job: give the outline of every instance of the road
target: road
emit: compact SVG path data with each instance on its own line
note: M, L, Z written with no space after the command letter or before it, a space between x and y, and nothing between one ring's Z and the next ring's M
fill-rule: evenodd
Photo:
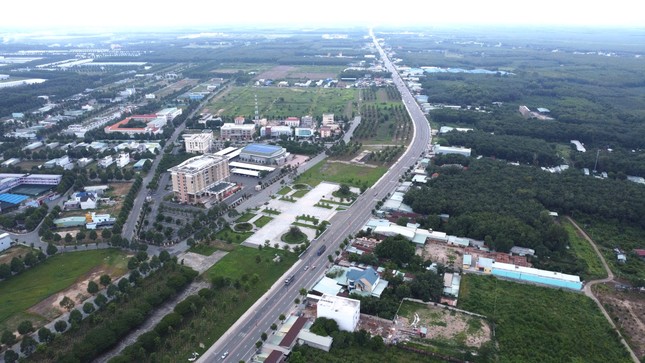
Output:
M601 283L611 282L614 281L614 275L600 251L595 243L587 234L573 219L567 216L567 218L578 231L591 245L601 262L607 273L607 277L603 279L592 280L587 282L583 288L583 292L596 303L602 313L618 335L621 342L625 347L629 353L633 361L636 363L640 362L640 361L622 335L612 319L598 298L593 293L592 286Z
M358 231L371 216L371 212L377 201L396 189L400 177L429 147L431 140L430 125L415 100L374 36L370 31L373 40L387 69L391 72L395 84L402 96L402 100L414 124L413 140L406 151L389 170L375 185L360 196L348 210L337 213L332 217L330 226L282 278L294 275L292 283L287 286L280 280L259 300L212 346L200 357L199 362L209 362L220 361L223 352L229 352L227 361L236 362L243 360L247 361L256 351L255 342L259 340L262 332L271 333L270 324L279 323L278 317L281 313L287 315L291 309L295 307L294 299L298 297L300 288L308 288L321 278L328 263L327 254L332 255L346 237ZM325 252L318 256L316 252L322 244L327 246ZM306 265L317 267L305 270Z
M148 191L147 186L154 176L156 168L157 168L163 156L164 152L162 151L155 157L150 171L143 179L142 185L136 197L131 210L131 213L123 227L122 232L122 237L130 241L134 235L136 223L139 220ZM166 145L172 145L185 128L186 122L185 122L176 128L170 138L166 141ZM189 119L202 109L205 104L209 102L212 98L221 93L221 91L211 95L203 100L200 105L193 110L185 119ZM160 193L157 194L158 199L162 198ZM160 203L162 200L155 200L156 203Z

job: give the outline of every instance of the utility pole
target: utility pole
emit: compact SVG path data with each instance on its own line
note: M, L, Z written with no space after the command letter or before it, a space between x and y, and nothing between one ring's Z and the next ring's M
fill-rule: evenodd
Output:
M593 171L594 175L597 171L597 166L599 155L600 149L598 149L597 152L595 163Z

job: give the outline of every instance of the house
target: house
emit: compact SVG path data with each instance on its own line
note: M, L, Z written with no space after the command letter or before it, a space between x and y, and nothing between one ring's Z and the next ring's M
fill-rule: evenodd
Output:
M300 119L296 117L289 117L283 121L285 126L294 127L299 127L300 125Z
M481 272L488 274L492 273L492 269L494 261L493 259L483 257L479 257L477 263L477 269Z
M465 270L467 270L471 268L472 266L472 255L468 254L464 254L463 257L462 269Z
M515 255L522 256L534 256L535 254L535 250L528 248L516 246L513 246L510 251L510 253Z
M371 266L364 270L357 270L353 269L347 272L347 285L350 292L370 294L375 297L379 297L385 288L389 284L386 280L381 280L379 275Z
M105 168L109 167L111 165L115 162L112 156L108 155L100 160L99 161L98 163L100 167Z
M341 297L337 296L323 295L317 303L317 317L323 317L337 321L340 330L352 332L356 330L360 317L360 301L358 300Z
M626 255L622 253L618 254L617 253L616 258L618 263L622 264L626 263L627 259Z
M11 236L7 233L4 233L0 234L0 252L1 252L7 249L11 246L11 241L12 243Z
M129 164L130 162L130 155L127 153L120 153L116 161L116 163L118 168L122 168Z
M82 158L77 160L77 165L81 168L83 168L90 164L93 160L92 158Z
M144 166L146 161L150 161L152 164L152 159L147 159L143 158L145 159L141 159L134 164L133 166L133 170L143 170Z

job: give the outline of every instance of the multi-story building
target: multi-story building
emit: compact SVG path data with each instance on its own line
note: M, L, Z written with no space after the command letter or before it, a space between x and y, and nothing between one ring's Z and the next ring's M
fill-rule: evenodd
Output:
M296 117L288 117L288 118L284 120L284 125L290 127L299 127L300 125L300 120Z
M235 117L234 122L235 125L240 125L244 124L245 120L246 119L242 116L237 116L239 117Z
M116 161L117 166L118 168L122 168L129 164L130 162L130 155L127 153L120 153L117 158Z
M301 117L300 127L305 128L315 128L316 125L314 120L312 116L306 115L308 116L305 116Z
M193 153L200 153L202 154L210 152L213 146L213 136L212 132L208 132L208 133L188 134L183 135L185 143L186 152Z
M220 135L221 139L225 140L248 141L252 140L255 132L255 124L246 124L238 125L231 123L226 123L221 126Z
M352 332L356 330L360 317L360 301L358 300L324 294L317 303L317 317L323 317L335 320L341 330Z
M334 114L323 114L322 117L322 126L326 126L331 125L335 123L334 118Z
M220 192L221 188L217 188L217 186L228 179L230 175L227 158L212 154L205 154L194 157L176 166L169 169L172 179L173 191L177 200L182 203L186 203L195 204L201 202L204 198ZM209 194L209 191L213 188L218 189Z
M278 138L284 135L284 136L291 137L293 134L293 129L289 126L277 125L279 126L269 126L261 127L260 132L260 137Z
M171 121L176 117L182 114L182 108L173 107L171 108L166 108L161 110L156 113L156 116L160 118L164 118L168 121Z

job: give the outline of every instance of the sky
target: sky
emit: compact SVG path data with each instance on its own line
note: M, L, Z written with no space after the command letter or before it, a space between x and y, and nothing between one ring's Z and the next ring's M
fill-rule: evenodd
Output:
M166 2L145 0L112 0L95 2L84 0L60 0L52 1L38 0L34 1L3 1L0 9L3 14L0 29L46 29L51 28L84 29L138 29L183 26L280 25L310 26L365 25L425 25L430 26L459 25L555 25L601 27L645 27L645 13L639 0L590 1L586 0L544 0L529 2L505 0L411 0L379 1L325 0L319 1L293 0L187 0Z

